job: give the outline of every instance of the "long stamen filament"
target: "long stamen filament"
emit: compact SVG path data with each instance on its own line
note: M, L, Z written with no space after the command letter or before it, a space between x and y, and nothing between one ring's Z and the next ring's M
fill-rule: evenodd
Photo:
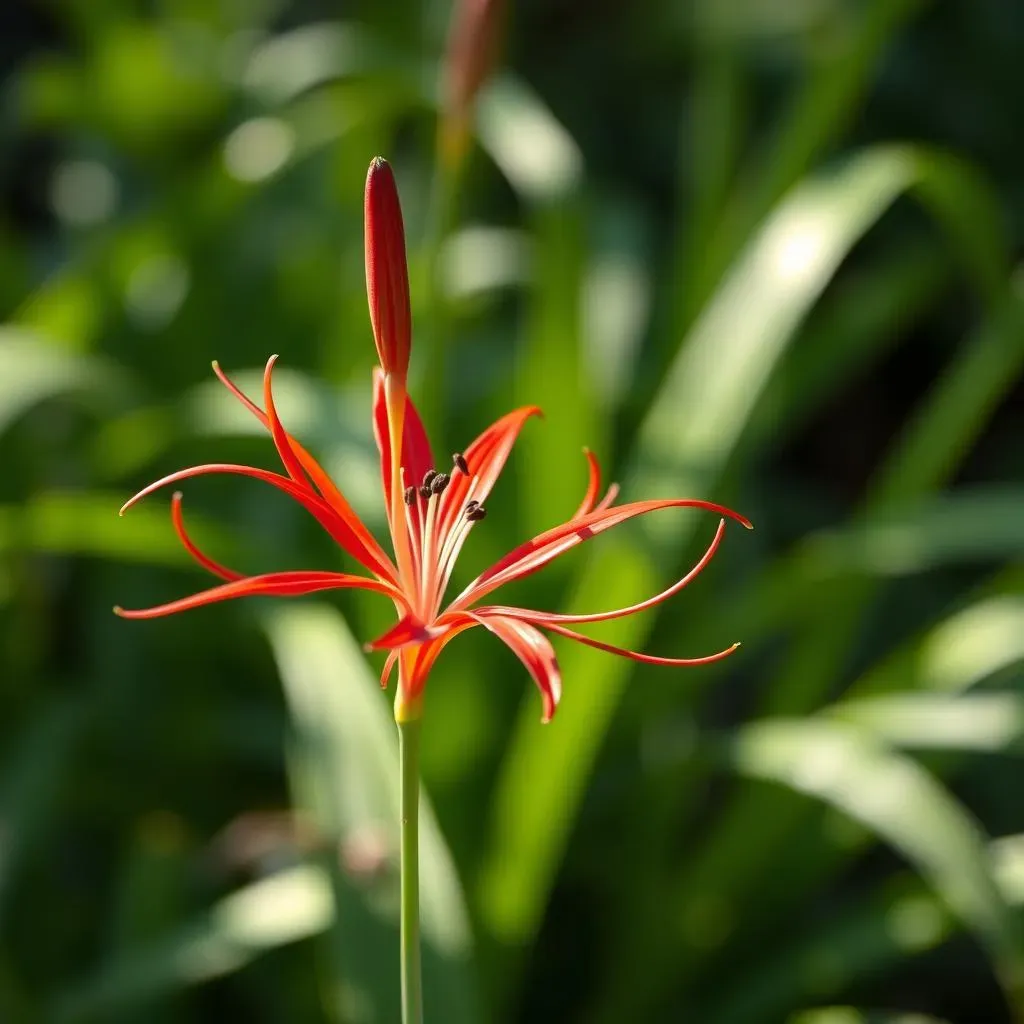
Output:
M434 614L439 610L456 562L461 549L473 526L479 519L467 517L466 507L479 507L479 504L473 496L479 484L479 476L474 476L467 491L465 504L461 513L445 539L438 561L438 569L433 596Z
M417 533L413 526L412 518L413 510L409 502L404 498L409 488L403 488L403 497L402 508L407 530L407 535L410 539L410 549L414 573L419 574L422 554L420 545L416 543ZM413 498L413 504L418 506L418 500L414 491ZM402 473L403 481L405 476L403 467Z
M428 605L434 582L431 576L436 564L436 531L437 511L440 504L440 496L432 493L427 500L427 506L426 519L423 532L423 544L421 570L421 598L423 605L422 612L429 617L431 610Z
M444 539L438 561L442 569L449 561L452 548L461 530L464 529L465 517L464 509L470 504L479 504L474 496L479 483L479 476L474 476L470 482L463 505L463 510L458 515L454 523L449 529ZM442 574L443 584L441 592L435 596L439 603L443 593L443 588L447 583L447 577Z

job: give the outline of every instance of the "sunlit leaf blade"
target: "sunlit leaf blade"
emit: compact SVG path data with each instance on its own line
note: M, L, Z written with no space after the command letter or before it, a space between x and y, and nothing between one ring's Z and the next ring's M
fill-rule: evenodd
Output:
M525 83L508 75L494 77L482 90L478 100L477 129L481 143L514 188L526 199L536 202L549 202L563 199L577 184L583 172L582 156L575 142L542 101Z
M920 9L922 0L876 0L864 5L863 16L843 26L843 45L825 61L818 61L785 114L777 131L771 134L763 150L749 160L745 174L734 190L732 203L711 234L694 238L692 309L698 309L716 287L738 248L786 191L793 187L822 158L856 110L874 67L898 30ZM711 0L704 6L704 17L710 25L720 21L723 3ZM749 25L749 12L744 5L741 16L732 15L738 24Z
M271 107L293 101L302 94L335 79L368 71L380 61L380 44L371 34L354 24L322 22L307 25L275 36L253 47L247 57L241 77L243 86L262 102Z
M802 543L800 553L808 568L808 575L864 575L880 577L926 571L941 565L964 561L1015 559L1024 554L1024 489L1010 487L956 491L880 513L853 524L822 532Z
M673 913L681 922L690 919L713 891L716 900L727 906L745 905L748 924L781 914L799 898L795 893L817 887L873 839L867 832L839 848L823 836L820 824L796 833L800 840L784 845L798 823L808 818L807 807L787 791L767 791L751 785L734 798L727 814L720 817L712 836L678 872L672 899ZM869 669L846 693L850 700L904 690L956 695L1015 665L1024 655L1024 635L1020 628L1020 576L1011 572L1001 574L991 588L997 592L976 600L911 639ZM774 880L768 900L762 881L766 849L786 848L789 865L799 861L804 867ZM705 949L691 948L685 970L702 971ZM748 841L751 834L759 836L755 847ZM672 962L672 953L665 951L666 962Z
M373 1008L368 1020L392 1020L397 1013L397 908L394 867L398 847L399 793L397 734L376 678L339 614L328 606L284 605L267 614L265 620L287 696L295 738L292 755L294 781L301 804L333 846L361 860L367 851L381 850L388 866L381 879L353 879L343 870L336 879L340 916L334 936L337 947L335 982L360 995L356 1004ZM420 835L420 867L426 1004L445 1008L445 1018L454 1022L475 1020L470 933L455 868L428 802L422 797Z
M4 325L0 330L0 434L13 421L39 402L64 394L102 391L108 396L113 393L119 379L113 368L94 357L81 355L62 348L26 330Z
M738 771L751 777L776 782L826 802L870 829L902 853L987 946L1008 997L1015 1002L1024 999L1024 949L1020 928L990 869L981 832L960 805L919 765L843 725L822 720L776 720L756 723L742 728L731 745L731 759Z
M116 511L128 495L105 492L43 492L19 507L0 507L0 551L23 551L49 554L99 556L118 560L152 565L189 566L194 564L173 531L168 507L157 498L119 517ZM199 516L189 516L189 528L204 545L208 544L228 559L238 546L237 538L229 536Z
M840 992L845 985L888 968L904 957L923 954L947 940L957 928L945 904L914 875L905 874L891 880L866 899L858 898L822 923L784 940L747 975L743 986L731 992L718 992L707 1009L708 1019L718 1024L757 1024L768 1016L779 1016L806 998L809 990ZM992 873L1007 902L1019 909L1024 902L1024 836L1013 835L990 842L987 853Z
M858 728L882 741L903 748L996 751L1019 747L1024 736L1024 700L1012 693L977 694L955 697L925 693L906 693L846 701L827 710L829 716Z
M334 913L330 882L325 872L310 866L291 868L252 884L220 901L199 919L161 942L125 953L101 969L95 977L55 998L51 1017L58 1024L106 1020L116 1013L185 987L195 985L238 970L268 950L321 933L330 926Z

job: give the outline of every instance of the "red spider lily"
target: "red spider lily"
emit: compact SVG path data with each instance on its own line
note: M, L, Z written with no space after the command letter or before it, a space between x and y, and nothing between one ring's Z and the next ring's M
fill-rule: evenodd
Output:
M569 520L520 545L483 572L447 605L444 597L457 558L470 532L485 518L485 505L524 423L541 410L526 406L503 416L453 459L452 472L438 472L420 416L406 393L407 350L381 339L381 325L399 326L399 343L407 337L401 311L408 309L404 246L399 260L394 244L402 235L397 195L370 202L370 188L395 188L390 173L377 179L384 161L375 161L368 181L367 248L388 247L366 255L372 316L382 367L374 373L373 429L381 458L382 489L395 557L392 561L319 464L282 426L273 401L272 376L276 355L265 366L262 408L239 390L215 362L214 371L223 384L269 430L285 473L232 464L206 464L181 470L151 484L127 502L122 512L153 491L178 481L206 474L236 474L261 479L297 500L366 572L292 571L246 576L223 566L202 552L188 535L182 517L180 492L172 496L172 521L180 540L197 562L226 582L198 594L145 610L115 610L125 618L154 618L232 598L255 595L294 596L332 589L361 588L391 597L399 616L396 625L366 648L389 651L382 675L385 686L396 663L400 668L395 717L409 719L420 715L424 685L437 657L449 641L466 629L481 625L506 643L532 676L543 697L543 721L549 721L560 699L561 681L553 647L542 630L643 663L674 666L708 664L728 656L739 644L697 659L658 657L616 647L576 632L570 626L627 616L659 604L687 585L710 562L724 534L723 517L707 550L686 575L661 592L632 606L584 615L570 615L481 602L501 586L534 573L565 552L623 522L664 508L697 507L751 526L743 516L719 505L696 499L659 499L615 505L618 489L614 483L600 499L601 475L597 460L588 450L589 480L583 500ZM380 224L377 217L398 218L399 224Z

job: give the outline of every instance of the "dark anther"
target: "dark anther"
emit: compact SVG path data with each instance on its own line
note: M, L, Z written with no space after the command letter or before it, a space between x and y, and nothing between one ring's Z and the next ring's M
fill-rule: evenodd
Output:
M468 501L465 507L465 510L468 511L479 506L480 502L475 499L470 499L472 500Z
M471 522L476 522L484 519L487 513L484 507L480 505L476 505L471 508L467 507L465 514L467 519Z
M431 469L426 472L422 481L422 486L429 489L433 481L439 474L433 469Z
M433 494L440 495L448 485L450 478L448 474L444 473L439 473L434 476L431 482L430 489Z
M408 506L412 506L415 500L416 494L417 492L415 487L410 486L404 489L403 496L404 503Z
M469 469L468 464L463 454L455 452L452 457L454 465L462 474L467 475L469 474Z
M425 485L418 488L418 492L422 498L429 499L431 495L431 488Z

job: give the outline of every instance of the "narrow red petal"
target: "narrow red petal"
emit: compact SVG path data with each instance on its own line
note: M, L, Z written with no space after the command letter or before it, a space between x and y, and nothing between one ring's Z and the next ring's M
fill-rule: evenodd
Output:
M512 650L527 669L540 691L543 702L542 722L548 723L554 714L561 696L561 676L554 650L549 641L539 630L529 624L515 618L500 616L485 616L467 613L500 639Z
M188 597L147 609L131 610L115 607L115 613L126 619L146 619L164 616L218 602L246 596L297 596L330 589L360 588L384 594L394 599L401 597L393 586L368 577L341 573L309 571L288 571L243 578L229 582Z
M479 614L492 614L511 615L539 626L546 626L552 623L578 623L606 621L641 612L666 600L681 590L696 578L711 561L724 535L726 520L722 519L710 544L702 556L683 577L661 592L634 605L597 613L573 615L506 606L482 606L475 609Z
M222 473L252 477L268 483L287 494L306 508L342 549L362 563L366 568L391 582L395 581L394 568L386 558L379 560L362 543L354 531L353 524L341 516L339 512L312 491L279 474L253 467L233 464L205 464L178 471L161 478L140 491L121 507L121 514L143 498L168 484L198 476Z
M397 573L390 559L372 534L349 504L340 490L309 452L291 435L285 432L284 436L292 453L324 499L350 527L362 554L349 551L366 568L393 582L397 581ZM212 366L217 377L236 399L273 434L270 418L240 390L221 368L215 360Z
M468 476L458 472L452 473L449 485L443 493L439 516L439 543L443 545L444 540L459 518L467 500L472 479L478 478L472 496L481 504L485 503L503 468L522 428L528 419L542 413L539 407L527 406L515 410L502 417L480 434L463 453L469 470Z
M555 558L583 542L613 527L638 516L664 509L680 507L700 508L734 519L748 528L753 528L747 519L734 511L723 506L697 499L657 499L636 502L592 512L575 520L571 520L543 533L519 546L480 575L450 606L451 610L461 610L506 583L533 573L546 565Z
M720 661L732 654L741 644L736 643L723 650L707 656L692 658L673 658L650 655L618 647L586 636L564 626L545 621L543 628L568 638L603 651L625 657L641 663L662 666L674 666L681 667L702 665Z
M290 439L277 414L273 398L272 375L278 356L273 354L267 361L264 373L263 390L264 403L268 424L276 449L289 476L301 485L308 485L308 479L293 449Z
M596 457L589 448L585 448L584 453L588 463L589 478L587 490L580 504L572 518L577 519L593 511L600 490L601 480L601 474L600 465Z
M173 525L176 532L183 545L196 562L215 575L229 581L244 579L243 575L222 565L203 553L192 540L188 534L185 527L181 508L182 496L181 492L175 492L172 496L171 512Z

